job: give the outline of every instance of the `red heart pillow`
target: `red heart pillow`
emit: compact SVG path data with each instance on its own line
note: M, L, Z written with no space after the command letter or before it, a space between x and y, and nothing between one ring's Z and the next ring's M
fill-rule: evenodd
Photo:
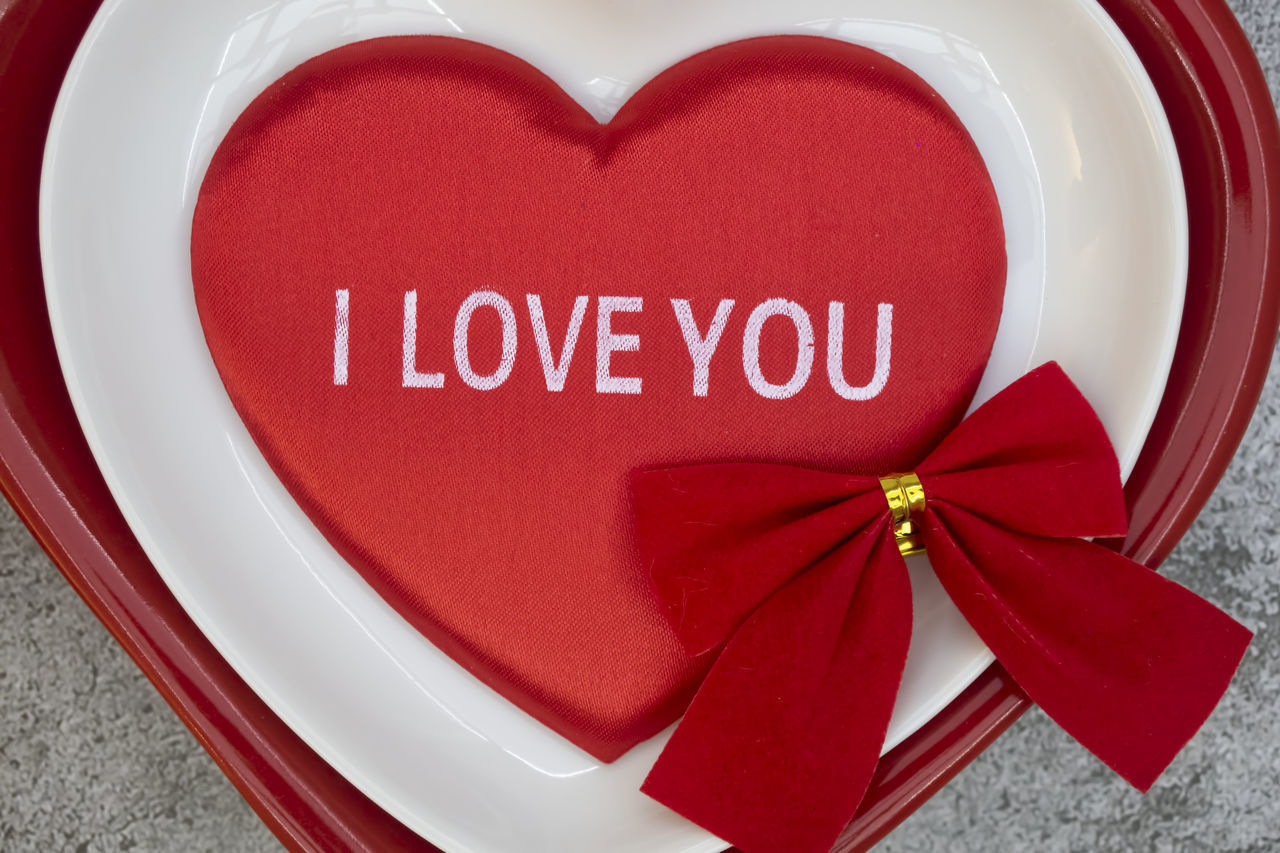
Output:
M232 401L273 469L343 557L432 641L522 708L607 761L676 719L710 661L687 656L666 624L633 547L625 476L635 468L713 459L753 459L868 472L908 469L963 414L985 367L999 322L1005 275L1004 235L993 187L972 141L939 96L905 68L867 49L820 37L773 37L730 44L687 59L651 81L603 126L541 73L509 54L458 38L408 37L361 42L312 59L269 88L240 118L212 160L200 194L191 236L195 297L208 344Z

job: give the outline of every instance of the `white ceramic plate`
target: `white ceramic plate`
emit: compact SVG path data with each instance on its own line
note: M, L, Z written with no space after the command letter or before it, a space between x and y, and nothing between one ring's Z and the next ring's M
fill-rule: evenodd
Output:
M237 115L270 82L316 53L363 38L404 33L459 34L509 50L541 67L600 118L607 118L641 83L684 56L732 39L775 33L823 34L876 48L914 69L946 98L971 131L991 169L1005 217L1010 264L1005 313L980 400L1043 360L1060 360L1098 409L1129 472L1162 395L1180 318L1186 261L1185 204L1173 141L1154 90L1120 33L1090 0L629 0L109 0L72 65L51 129L42 190L41 233L51 318L72 398L107 481L151 559L199 626L254 689L316 750L385 809L441 847L453 851L699 851L724 845L638 794L638 786L666 737L659 737L605 767L539 725L452 663L399 618L334 552L275 478L236 416L206 348L192 296L188 244L194 201L210 156ZM925 563L915 563L916 635L889 742L899 742L955 697L992 659L938 589Z

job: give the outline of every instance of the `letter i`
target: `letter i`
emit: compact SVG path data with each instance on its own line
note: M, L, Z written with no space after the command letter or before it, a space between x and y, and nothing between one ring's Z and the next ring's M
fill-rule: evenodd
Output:
M347 385L348 379L349 319L349 290L344 289L336 291L335 334L334 341L333 384L341 387Z

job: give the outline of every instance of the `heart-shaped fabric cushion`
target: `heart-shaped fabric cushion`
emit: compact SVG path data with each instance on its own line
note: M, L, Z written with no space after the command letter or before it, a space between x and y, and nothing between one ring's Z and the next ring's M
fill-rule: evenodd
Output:
M648 84L602 125L540 72L508 53L457 38L403 37L359 43L319 56L272 85L239 119L212 160L199 197L191 239L195 297L208 345L231 399L272 468L330 542L413 626L512 701L598 757L609 761L678 717L711 660L686 655L664 619L632 542L625 478L636 468L706 460L772 460L824 468L884 473L910 467L963 414L983 371L999 322L1005 275L1004 237L995 192L975 146L941 98L905 68L867 49L817 37L771 37L725 45L681 62Z

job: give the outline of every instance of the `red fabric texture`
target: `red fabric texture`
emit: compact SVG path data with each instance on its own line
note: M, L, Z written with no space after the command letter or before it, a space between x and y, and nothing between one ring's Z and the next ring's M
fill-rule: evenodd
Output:
M1000 317L1005 275L1004 236L994 191L976 148L941 98L905 68L867 49L817 37L764 38L723 46L679 63L646 85L603 125L536 69L499 50L456 38L405 37L360 42L313 59L274 84L244 112L215 154L200 191L191 237L195 301L214 363L249 432L282 482L339 553L410 622L454 658L531 714L606 761L664 728L681 715L712 659L685 651L658 604L633 540L627 478L637 468L735 457L849 470L890 470L915 461L961 419L987 361ZM774 298L798 305L812 327L813 346L801 342L798 320L772 316L760 331L759 372L770 385L784 387L800 361L812 356L809 379L790 397L762 397L748 373L747 318ZM888 380L870 400L841 397L829 376L829 306L844 305L841 367L849 387L873 386L879 350L879 304L893 304ZM674 299L687 300L699 334L706 335L723 300L734 299L701 393ZM831 623L812 626L835 657L859 663L874 645L833 632ZM415 351L405 373L403 321L407 292L416 294ZM460 306L478 292L485 300L463 324L462 360L454 350ZM347 300L347 362L338 381L340 290ZM601 324L607 296L636 298ZM854 575L834 568L829 584L846 596ZM897 617L873 633L898 643ZM584 307L574 348L566 345L581 298ZM551 367L541 358L539 335L550 344ZM902 587L892 572L874 583Z
M877 762L908 650L911 603L907 569L894 544L891 516L877 477L849 476L774 464L722 463L641 472L633 476L638 542L675 631L693 654L727 643L644 785L645 792L748 852L825 853L854 812ZM1126 524L1118 465L1104 429L1087 402L1056 364L1046 365L1020 379L975 412L916 467L927 497L921 521L930 562L956 606L1019 684L1065 730L1144 792L1198 729L1223 695L1250 641L1251 632L1201 598L1141 565L1078 537L1124 535Z

